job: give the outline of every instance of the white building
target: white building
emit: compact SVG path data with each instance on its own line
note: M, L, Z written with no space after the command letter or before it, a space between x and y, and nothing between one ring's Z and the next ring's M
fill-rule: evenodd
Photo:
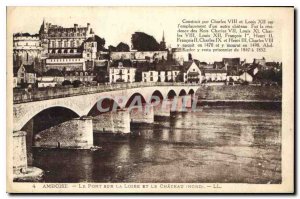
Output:
M240 76L236 75L228 75L226 78L226 80L229 82L233 82L231 81L235 82L239 80L240 78Z
M184 70L185 70L183 74L183 80L186 84L188 82L191 83L201 83L203 78L202 76L202 72L198 66L195 62L196 61L191 61L187 62L184 62L183 67L184 65Z
M17 84L24 84L22 83L30 84L34 84L36 81L36 74L34 70L33 65L23 65L23 64L18 68L15 69L17 70L15 74L14 74L16 78L17 76Z
M171 70L167 70L166 73L166 77L165 81L168 82L176 82L180 73L180 70L176 68L175 70L175 68Z
M142 72L142 81L145 82L165 82L166 80L166 71L161 71L149 70L151 71L146 71Z
M40 81L42 82L38 82L38 86L39 88L48 87L55 87L58 83L55 81Z
M13 55L14 61L18 61L26 65L29 65L33 63L35 59L39 59L40 58L42 49L41 42L38 35L31 35L27 33L23 34L22 33L18 33L13 35ZM18 67L21 65L18 65L14 67Z
M110 83L123 82L135 82L135 80L136 68L131 67L131 64L127 62L120 61L116 63L118 64L116 65L114 65L109 68L109 81Z
M227 71L222 69L207 69L205 70L204 71L205 79L208 83L209 82L226 81L227 77Z
M18 86L18 78L17 77L13 77L13 88L19 87Z
M83 53L82 55L85 60L91 61L96 59L97 57L97 43L93 37L92 38L88 38L83 44Z
M74 70L84 71L86 70L85 61L85 59L80 55L53 55L46 59L46 70L53 69L57 69L61 71L63 70L70 71L76 71Z
M162 71L148 70L150 71L146 71L142 72L142 81L145 82L173 82L177 81L179 74L180 76L180 71L178 70L170 70Z
M249 73L245 72L239 76L240 79L247 82L252 82L253 80L253 78Z

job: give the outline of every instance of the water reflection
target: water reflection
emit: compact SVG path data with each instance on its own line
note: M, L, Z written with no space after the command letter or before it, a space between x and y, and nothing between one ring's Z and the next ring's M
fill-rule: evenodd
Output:
M255 183L281 183L281 114L280 110L274 110L209 107L198 112L176 113L168 121L157 121L152 125L132 125L132 131L141 135L132 137L127 140L116 142L112 140L103 140L95 135L95 143L103 148L99 151L43 150L34 151L34 164L46 171L44 180L48 182L167 182L232 182Z

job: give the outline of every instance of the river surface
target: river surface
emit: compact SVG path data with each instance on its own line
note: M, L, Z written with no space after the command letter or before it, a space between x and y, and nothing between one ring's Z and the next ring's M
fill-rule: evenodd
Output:
M157 121L152 125L132 125L132 131L135 135L125 138L116 138L107 139L104 135L94 134L94 143L103 148L97 151L81 150L35 149L33 165L40 168L45 172L43 181L48 182L135 182L148 183L152 182L195 183L281 183L281 109L240 108L234 107L201 107L197 112L179 113L173 114L170 119Z

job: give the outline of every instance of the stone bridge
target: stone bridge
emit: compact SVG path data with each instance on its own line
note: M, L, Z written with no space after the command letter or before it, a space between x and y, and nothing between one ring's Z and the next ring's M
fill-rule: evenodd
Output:
M93 144L93 132L97 130L102 131L108 131L126 133L130 133L130 122L141 122L152 123L154 120L154 116L169 116L171 110L170 107L164 110L151 106L151 100L153 96L159 97L161 105L164 101L182 101L183 97L187 96L191 101L199 86L195 84L171 83L144 83L143 82L128 84L115 84L73 88L49 88L45 90L21 91L14 92L13 116L14 156L14 172L19 173L27 170L27 158L26 145L31 145L38 147L63 148L90 148ZM26 144L26 133L22 128L38 114L45 110L58 107L63 108L76 114L76 118L67 121L38 133L36 137L29 138L34 141ZM90 115L92 109L95 108L100 99L104 99L115 100L112 102L117 103L118 111L114 112L110 112L98 115ZM129 102L133 96L140 96L144 102L143 106L150 105L150 111L140 113L134 110L128 111L127 108ZM114 99L121 97L122 101Z
M14 94L13 117L13 127L14 131L21 130L26 123L38 113L46 109L54 107L62 107L71 110L76 113L79 117L87 115L92 108L98 101L104 97L114 99L120 96L127 96L128 99L135 94L140 94L148 102L155 91L161 93L163 99L167 99L169 92L173 90L178 97L180 93L184 95L194 94L199 87L199 85L175 83L161 83L159 84L143 83L137 84L120 84L103 86L99 88L95 87L70 88L66 90L62 89L57 91L37 92L32 92L32 95L22 93ZM128 101L123 101L123 103L118 102L119 108L124 108L127 102Z

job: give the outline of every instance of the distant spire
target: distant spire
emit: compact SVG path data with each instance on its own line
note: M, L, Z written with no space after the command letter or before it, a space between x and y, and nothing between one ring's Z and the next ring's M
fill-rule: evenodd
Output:
M163 32L162 40L164 43L165 40L164 33L164 29Z

